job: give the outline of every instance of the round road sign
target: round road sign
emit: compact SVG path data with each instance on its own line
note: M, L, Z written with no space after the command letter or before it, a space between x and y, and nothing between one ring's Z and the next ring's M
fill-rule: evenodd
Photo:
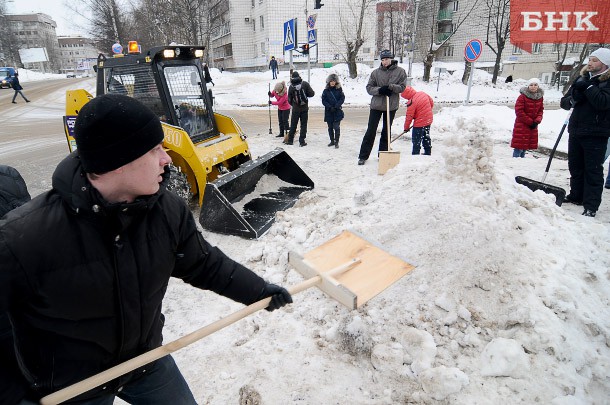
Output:
M469 41L465 47L464 52L465 59L470 62L474 62L481 56L482 50L482 43L479 39L474 39Z

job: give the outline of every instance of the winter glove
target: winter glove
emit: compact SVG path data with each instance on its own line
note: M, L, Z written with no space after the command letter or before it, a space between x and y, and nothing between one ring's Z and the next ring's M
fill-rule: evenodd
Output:
M530 125L531 130L532 129L536 129L538 125L538 123L534 122L534 123Z
M393 92L389 88L388 86L381 86L378 91L380 95L387 96L391 96Z
M575 89L581 91L583 91L589 87L594 82L591 80L580 77L577 81L574 82L573 87Z
M268 102L269 105L273 105L273 102L272 101L268 101Z
M265 309L270 312L274 310L278 309L288 304L293 302L292 298L289 292L284 288L274 284L266 283L260 295L257 300L258 301L271 296L271 300L268 307Z
M268 95L269 97L273 97L272 93L269 91L268 90Z

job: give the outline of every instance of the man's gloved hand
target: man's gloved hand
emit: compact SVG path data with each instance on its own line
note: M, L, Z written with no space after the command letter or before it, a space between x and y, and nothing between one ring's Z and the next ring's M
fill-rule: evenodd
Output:
M578 79L577 80L573 85L573 88L578 90L583 91L589 87L592 83L592 81L582 77Z
M390 90L388 86L381 86L378 91L380 95L386 96L390 96L392 95L392 91Z
M266 283L257 301L271 296L271 301L268 307L265 309L270 312L280 308L288 304L293 302L292 298L289 292L284 288L274 284Z
M271 97L273 96L271 92L272 91L268 91L268 96Z
M538 125L538 123L536 122L532 122L534 123L530 125L531 130L532 129L536 129Z

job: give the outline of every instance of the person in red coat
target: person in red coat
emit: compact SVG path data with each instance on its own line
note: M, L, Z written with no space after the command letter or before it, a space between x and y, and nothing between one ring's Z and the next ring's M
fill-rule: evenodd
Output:
M431 149L430 126L433 121L433 113L432 109L434 104L433 100L429 95L422 91L417 91L412 87L408 86L401 94L402 97L408 100L405 120L404 125L404 131L407 132L412 127L412 155L419 155L422 145L424 149L424 155L431 155Z
M538 126L542 120L544 107L543 106L543 97L544 93L537 78L533 78L528 81L527 87L522 87L518 98L515 105L516 120L514 125L511 146L514 150L513 157L525 157L526 150L533 150L538 148Z

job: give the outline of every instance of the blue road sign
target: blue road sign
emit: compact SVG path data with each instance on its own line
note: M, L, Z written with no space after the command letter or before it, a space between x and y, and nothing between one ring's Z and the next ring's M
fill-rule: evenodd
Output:
M481 41L477 39L471 39L465 47L464 52L465 59L470 62L476 61L481 55L483 46Z
M296 19L292 19L284 22L284 40L283 44L284 48L284 51L288 51L296 49Z
M317 29L313 29L308 31L308 43L311 44L316 44L317 42Z

